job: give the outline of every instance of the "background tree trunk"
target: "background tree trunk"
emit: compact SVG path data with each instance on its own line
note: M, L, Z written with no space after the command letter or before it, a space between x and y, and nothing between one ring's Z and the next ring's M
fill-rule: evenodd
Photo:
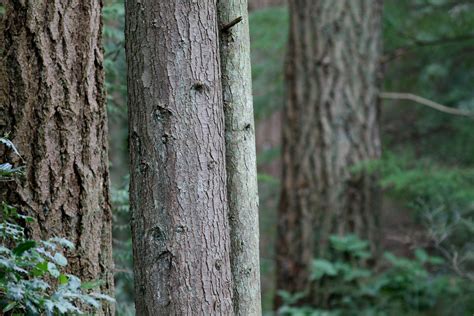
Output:
M226 181L223 99L220 72L216 2L211 0L204 0L199 2L142 0L126 2L126 26L129 100L131 171L130 198L132 213L132 227L137 315L232 315L232 285L229 253L230 249Z
M249 0L248 6L249 10L257 10L262 9L267 7L276 6L280 6L285 5L287 1L285 0Z
M39 0L35 1L7 1L2 43L0 100L1 108L0 133L8 133L21 152L26 166L26 174L23 180L8 184L2 183L2 196L21 210L37 219L29 228L30 238L65 237L75 244L76 250L68 253L69 265L68 270L83 280L104 280L102 290L113 296L113 269L111 231L111 211L109 197L109 184L107 142L107 124L102 63L103 57L101 42L101 14L102 2L98 0L87 1L75 0L66 2ZM102 314L114 315L113 306L103 306Z
M287 62L287 102L284 112L283 143L283 179L279 215L277 258L277 288L293 292L308 289L310 262L316 256L324 256L328 245L328 237L332 234L342 235L353 233L374 243L376 236L375 214L378 209L378 196L375 179L366 173L352 173L352 168L364 161L379 158L380 146L378 122L378 92L379 56L381 49L381 22L382 2L377 0L348 1L344 0L290 0L290 35Z
M255 126L253 112L249 31L247 7L247 0L231 0L227 1L218 1L218 22L221 29L237 18L241 17L242 21L220 33L220 46L223 94L224 100L227 179L231 246L231 264L233 280L233 303L235 315L261 315L261 309L259 247L258 194L255 140Z

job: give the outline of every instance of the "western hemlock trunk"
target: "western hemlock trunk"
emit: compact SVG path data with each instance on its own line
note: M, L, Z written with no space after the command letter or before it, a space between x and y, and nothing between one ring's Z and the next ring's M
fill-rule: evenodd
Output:
M247 7L247 0L230 0L228 1L218 1L218 22L221 29L220 42L223 95L224 99L227 178L231 247L231 262L233 281L233 298L234 314L239 315L261 315L260 288L258 198L255 140L255 127L253 113L249 31ZM229 23L240 17L242 21L225 30Z
M69 271L84 280L103 280L102 291L113 295L113 268L112 251L107 144L107 123L102 62L101 16L102 0L86 1L76 0L67 2L39 0L35 1L7 1L2 43L0 100L1 110L0 133L8 133L21 152L26 167L25 178L14 183L2 184L2 195L21 210L37 219L31 224L29 232L31 238L65 237L75 244L76 250L68 253ZM113 306L103 305L102 314L114 315Z
M289 2L291 24L287 60L287 102L284 112L283 143L283 177L279 216L277 259L277 288L291 292L303 291L308 288L311 259L317 256L324 256L328 245L328 237L332 234L342 235L353 233L372 242L376 239L375 215L378 207L378 196L375 179L366 173L353 173L352 168L364 161L378 158L380 154L380 144L378 122L378 92L379 56L381 49L381 22L382 2L377 0L350 1L346 0L296 0Z
M223 99L220 72L216 3L210 0L194 1L163 1L144 0L126 2L126 49L128 66L131 172L130 194L132 214L132 227L137 315L232 315L232 285L229 253L230 249L226 181Z

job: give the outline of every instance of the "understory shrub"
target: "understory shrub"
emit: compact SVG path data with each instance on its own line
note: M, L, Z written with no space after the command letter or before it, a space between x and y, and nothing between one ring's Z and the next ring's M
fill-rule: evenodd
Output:
M35 219L21 214L18 210L3 200L0 205L1 210L0 235L0 314L13 315L60 315L83 314L83 306L88 306L93 310L100 308L102 301L115 301L110 297L94 290L100 285L100 281L82 282L77 276L63 272L68 265L68 261L64 255L64 251L74 251L74 244L65 239L56 237L45 240L33 240L28 238L24 227ZM19 167L15 168L9 163L0 163L0 181L8 181L20 175L23 170ZM0 142L15 154L20 156L12 142L5 138L0 138Z
M445 260L441 257L429 255L423 248L415 250L412 258L398 257L388 251L384 254L377 267L367 267L365 262L373 256L368 249L368 243L352 235L342 237L333 235L330 239L330 254L328 258L317 258L313 261L311 279L322 294L317 308L308 303L304 303L309 293L291 293L280 291L284 304L278 311L278 315L307 316L384 315L460 315L467 312L472 313L474 309L474 305L470 300L474 291L472 282L452 273L447 273Z

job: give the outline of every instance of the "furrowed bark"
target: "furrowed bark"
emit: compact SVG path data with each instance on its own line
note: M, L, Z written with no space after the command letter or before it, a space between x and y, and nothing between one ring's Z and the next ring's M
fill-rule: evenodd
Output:
M247 0L230 0L228 1L218 1L218 23L221 30L220 39L220 49L225 119L227 182L230 227L231 231L231 263L233 279L233 302L235 315L261 315L259 250L258 196L255 139L255 127L253 113L249 31L247 7Z
M225 159L224 117L219 54L216 4L213 0L194 1L165 1L144 0L126 2L126 48L128 67L131 173L130 194L137 315L232 315L232 292Z
M330 234L343 235L353 233L371 242L372 250L375 249L376 233L376 214L378 206L378 194L375 178L365 172L353 173L352 168L367 160L377 159L380 155L380 143L378 121L378 103L379 59L381 48L381 16L382 2L377 0L350 1L346 0L297 0L289 2L291 22L286 71L287 87L287 102L284 112L283 143L283 177L279 216L277 259L277 288L291 292L303 291L309 288L310 264L313 258L326 255Z
M35 1L5 1L6 13L4 20L1 60L0 102L1 106L0 131L2 135L7 133L20 151L24 160L15 162L26 166L24 179L9 183L2 183L1 196L37 220L27 227L29 236L35 239L45 239L55 236L67 238L75 244L76 250L67 253L69 264L67 270L85 281L103 280L102 291L113 296L113 270L111 228L112 217L109 196L109 183L107 141L107 123L104 87L101 13L102 1L98 0L87 1L73 0L69 2L39 0ZM113 305L104 305L99 314L114 315Z

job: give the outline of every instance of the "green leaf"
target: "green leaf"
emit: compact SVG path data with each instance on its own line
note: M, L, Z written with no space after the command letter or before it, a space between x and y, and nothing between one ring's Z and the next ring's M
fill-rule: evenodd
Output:
M10 311L16 307L18 303L14 301L13 302L9 302L3 309L4 314L5 313L9 311Z
M334 265L333 263L324 259L317 259L313 261L312 268L312 278L317 280L321 278L326 275L329 276L333 276L337 275L337 270Z
M86 303L94 307L94 308L98 308L100 307L100 303L94 298L90 296L86 295L84 296L82 296L81 299Z
M371 276L372 274L372 272L371 271L367 269L357 268L353 268L351 269L346 271L345 275L344 276L344 280L348 282L358 279L367 278Z
M54 260L58 265L62 266L66 266L68 262L66 258L60 253L56 253L54 256Z
M366 252L369 245L367 241L360 240L356 235L350 234L351 235L340 236L334 235L330 237L331 246L336 250L340 252L344 252L357 253L362 251Z
M115 302L115 299L112 297L108 295L100 293L94 293L96 292L89 294L93 297L101 300L105 300L111 302ZM301 297L302 298L304 295Z
M280 296L285 304L286 305L292 305L296 303L300 300L306 296L307 295L303 292L300 292L292 293L282 290L278 290L277 292L278 296Z
M82 314L80 310L75 306L69 302L65 300L61 300L57 302L54 302L54 307L58 308L57 309L62 315L68 313L68 312L72 313L73 312Z
M81 285L81 289L88 290L100 287L101 285L105 283L103 280L94 280L96 281L84 282Z
M25 220L25 222L29 223L34 222L34 218L30 216L22 215L18 215L19 217L20 218L24 220Z
M435 265L440 265L444 263L445 261L444 259L438 256L430 256L428 261L429 261L430 264Z
M47 265L49 273L54 277L56 277L56 278L60 276L60 273L55 264L51 262L48 262Z
M32 240L27 240L27 241L20 243L15 249L14 247L13 253L18 256L20 256L25 252L35 247L36 246L36 242Z
M32 274L35 276L41 276L45 274L48 270L48 263L47 261L43 261L39 263L38 262L32 272Z
M51 238L50 241L58 244L62 246L63 247L70 249L74 249L74 244L70 241L64 238L54 237L55 238Z
M428 261L429 257L425 250L421 249L416 249L415 253L415 257L422 263L424 263Z
M59 284L64 285L66 285L68 283L69 279L67 275L61 274L58 279L59 283Z

